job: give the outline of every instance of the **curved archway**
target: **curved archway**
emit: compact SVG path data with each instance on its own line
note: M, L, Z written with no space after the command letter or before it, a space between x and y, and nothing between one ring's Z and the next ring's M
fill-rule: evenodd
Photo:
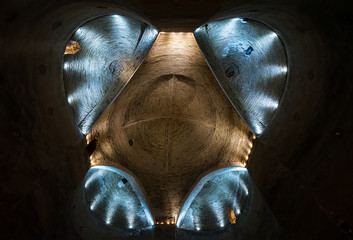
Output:
M207 23L195 30L194 35L209 65L222 88L232 104L253 132L257 135L262 134L271 121L277 109L282 97L285 87L287 75L287 59L285 50L283 45L277 34L270 28L262 23L249 19L233 18L214 20Z
M126 85L146 56L157 36L158 32L154 27L147 23L131 17L119 15L108 15L93 19L79 27L71 37L70 41L74 41L79 43L81 50L75 54L65 55L63 64L65 88L68 102L72 111L74 120L83 134L87 134L94 124L112 102L119 94Z
M124 171L112 166L106 166L99 165L90 168L82 182L76 191L72 202L70 206L70 213L73 230L83 239L117 239L131 239L132 236L135 239L153 239L154 231L154 221L147 202L140 185L136 181L134 177Z

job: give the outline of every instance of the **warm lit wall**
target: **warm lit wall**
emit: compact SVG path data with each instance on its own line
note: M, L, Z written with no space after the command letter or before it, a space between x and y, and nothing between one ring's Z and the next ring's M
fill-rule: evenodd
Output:
M249 171L260 190L264 195L277 218L294 239L340 239L353 234L347 233L353 224L352 213L352 174L350 174L352 154L351 148L352 142L349 134L352 130L352 60L350 56L352 52L350 33L352 29L352 5L329 1L324 4L318 1L292 3L286 6L275 1L265 3L255 3L231 4L213 19L235 16L254 19L262 22L273 28L283 42L286 49L288 60L288 76L286 89L278 109L267 129L257 140L248 165Z
M129 14L139 19L140 17L123 7L119 6L117 2L108 4L52 1L34 1L28 2L14 1L5 5L1 3L1 9L6 14L1 14L1 54L0 75L1 83L0 106L2 127L0 134L2 168L1 173L1 233L3 239L40 239L46 235L51 235L52 231L63 223L62 217L66 203L79 183L83 178L89 167L89 161L85 149L86 141L74 123L65 94L63 78L63 59L66 44L77 27L95 17L112 13Z
M192 33L160 33L156 41L147 57L128 85L97 123L89 135L88 140L98 139L97 151L91 156L92 164L106 164L110 165L116 163L134 173L142 184L151 203L152 212L157 222L174 221L188 192L199 177L210 170L228 166L244 166L252 145L253 135L226 98L207 65L197 45Z
M238 1L224 9L233 9L236 16L254 18L274 28L284 42L289 55L289 72L293 77L288 86L286 96L266 134L257 140L252 156L248 163L250 173L279 221L295 239L349 239L351 235L353 205L351 161L353 155L351 133L353 129L352 119L353 91L352 86L353 70L351 37L352 27L352 6L350 1L339 0L335 1L297 1L290 6L285 6L283 1L257 1ZM85 142L73 122L64 91L62 76L62 61L65 45L76 28L94 17L123 11L114 4L122 1L106 1L97 3L93 1L17 1L1 1L1 22L0 107L2 123L0 134L2 169L1 174L1 238L16 239L40 239L56 226L61 224L60 216L65 203L88 169L89 164L85 150ZM203 12L196 4L190 4L186 1L160 1L165 4L153 4L162 7L148 14L164 13L163 17L155 16L153 25L168 27L168 16L175 16L173 23L181 21L185 27L189 24L183 17ZM203 19L210 17L204 14Z

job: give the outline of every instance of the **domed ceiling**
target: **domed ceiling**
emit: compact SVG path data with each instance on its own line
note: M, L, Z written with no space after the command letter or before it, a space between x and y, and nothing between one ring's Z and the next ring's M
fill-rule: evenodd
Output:
M252 147L253 134L242 120L225 95L210 70L196 42L192 33L162 33L158 37L147 57L124 90L98 121L87 137L88 143L96 138L97 144L96 151L90 157L92 165L109 165L123 169L135 176L144 190L156 222L175 222L180 209L188 193L201 176L216 169L231 166L244 166Z

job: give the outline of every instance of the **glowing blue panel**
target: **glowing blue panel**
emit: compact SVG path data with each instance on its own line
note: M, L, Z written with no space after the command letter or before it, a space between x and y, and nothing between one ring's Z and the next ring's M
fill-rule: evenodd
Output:
M70 39L79 43L81 50L73 55L65 55L64 60L63 67L65 88L68 102L71 108L75 122L84 134L88 133L91 128L101 115L118 95L126 85L144 59L158 35L158 31L154 27L139 20L133 18L117 15L111 15L94 19L81 26L73 35Z
M249 175L245 168L237 167L231 167L218 170L207 175L201 179L186 200L180 212L177 222L177 227L182 229L189 230L203 231L216 230L223 228L231 224L228 215L229 210L234 211L236 217L241 219L241 215L247 212L250 196L252 190Z
M267 127L277 109L284 90L287 76L287 59L285 50L281 41L275 32L267 26L257 21L247 19L234 18L230 19L210 22L202 26L195 31L194 35L210 67L222 88L235 108L250 128L256 135L260 135Z
M134 179L128 174L116 168L105 166L94 166L88 172L84 180L84 198L87 204L87 211L91 211L94 215L97 218L107 225L128 229L141 229L150 227L154 225L153 218L143 194Z

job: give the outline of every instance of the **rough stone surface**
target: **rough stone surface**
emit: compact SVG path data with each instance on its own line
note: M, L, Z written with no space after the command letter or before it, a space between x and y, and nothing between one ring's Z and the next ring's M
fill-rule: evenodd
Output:
M353 94L353 60L352 35L353 9L352 2L343 0L297 0L290 3L280 0L241 0L230 2L216 18L234 16L251 18L263 22L275 30L283 41L287 51L290 77L283 99L266 133L256 141L248 166L251 176L281 225L285 227L292 239L308 240L352 239L353 214L352 168ZM96 17L136 9L129 1L105 0L101 1L59 0L1 1L0 27L1 31L0 98L0 113L2 126L0 130L1 158L1 237L5 239L26 239L59 238L51 231L60 226L64 207L89 167L89 161L85 151L85 144L72 118L66 98L62 76L63 53L67 42L78 26ZM142 2L141 14L144 8L155 26L162 26L165 31L188 31L202 24L216 12L220 5L219 1L174 1L157 0ZM197 25L189 19L193 14L197 15ZM133 139L132 148L136 145ZM124 143L129 144L129 138Z
M92 164L102 164L117 163L135 174L142 184L151 203L152 211L156 221L164 221L173 219L177 216L184 198L199 176L212 169L235 165L242 166L248 153L253 135L234 109L221 90L206 63L191 33L180 34L168 33L161 33L144 62L122 93L100 119L90 133L88 140L98 139L97 151L91 156Z
M253 132L257 135L261 135L271 121L277 109L282 97L286 84L288 66L287 61L286 52L282 43L278 36L272 29L260 22L248 19L237 18L234 14L231 18L223 20L214 20L203 25L194 32L195 37L209 65L216 77L219 83L229 99L242 118Z
M79 42L81 49L77 54L64 55L64 70L63 75L66 95L73 115L74 120L83 134L87 134L98 119L127 84L148 53L159 32L152 26L142 21L123 15L114 14L112 15L104 16L93 19L78 28L70 39Z

